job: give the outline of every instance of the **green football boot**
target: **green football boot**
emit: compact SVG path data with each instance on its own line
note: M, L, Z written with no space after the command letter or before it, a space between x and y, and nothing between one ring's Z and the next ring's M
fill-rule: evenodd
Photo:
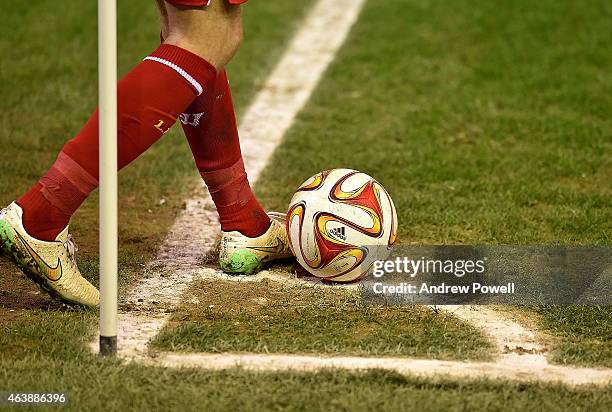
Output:
M244 235L237 231L226 232L222 232L219 259L220 266L223 271L230 274L239 275L250 275L260 270L267 264L274 261L291 258L293 256L289 246L289 243L285 226L285 214L274 212L269 212L268 215L271 220L271 224L267 231L259 237L251 238Z
M22 271L44 291L66 303L92 307L97 307L99 303L99 291L81 275L76 263L75 253L77 249L67 227L58 235L55 241L41 241L30 236L23 226L23 211L19 205L13 203L0 211L0 251L7 255Z

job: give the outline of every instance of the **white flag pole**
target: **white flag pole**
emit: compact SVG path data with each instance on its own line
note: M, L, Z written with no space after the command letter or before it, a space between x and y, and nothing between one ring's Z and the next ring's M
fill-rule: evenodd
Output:
M99 69L99 156L100 178L99 186L100 202L100 321L100 355L105 356L115 356L117 349L118 274L118 235L117 156L117 23L116 0L98 0Z

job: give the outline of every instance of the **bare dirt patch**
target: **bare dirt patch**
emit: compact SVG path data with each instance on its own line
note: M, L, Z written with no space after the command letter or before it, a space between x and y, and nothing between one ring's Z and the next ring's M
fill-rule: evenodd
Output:
M59 306L48 295L40 291L40 289L16 268L5 256L0 259L0 309L14 313L9 311L15 311L41 309L45 309L54 306ZM0 310L0 319L3 319L5 314Z

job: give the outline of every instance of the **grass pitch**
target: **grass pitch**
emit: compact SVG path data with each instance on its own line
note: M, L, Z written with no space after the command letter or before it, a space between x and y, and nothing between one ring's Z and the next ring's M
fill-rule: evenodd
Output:
M199 282L193 286L181 308L173 316L169 326L153 341L153 348L162 350L206 352L306 353L314 354L372 356L404 356L442 359L487 360L491 358L492 345L484 333L447 313L434 311L424 307L378 307L361 304L358 292L318 287L288 286L266 281L258 282L224 282L212 280Z
M612 243L612 161L612 74L612 46L608 39L612 6L606 1L579 2L547 0L535 3L525 0L503 2L399 0L370 0L342 51L261 177L257 188L265 203L278 210L286 207L294 191L308 176L331 167L351 167L373 175L390 191L398 210L400 242L420 244L589 244L608 245Z
M612 7L605 1L563 2L548 0L535 3L524 0L502 2L370 0L346 44L260 178L257 188L267 206L284 209L298 185L315 172L334 167L350 167L371 174L390 191L398 211L400 244L519 244L612 245L612 161L612 76L608 68L612 65L612 46L607 36ZM543 329L556 336L552 359L558 362L608 366L612 360L612 316L609 308L547 307L538 309Z
M612 112L611 44L608 39L611 5L603 0L486 3L474 1L370 0L348 41L256 188L267 207L284 209L294 189L309 175L329 167L353 167L372 174L390 190L400 214L400 241L407 243L546 243L610 245L610 203ZM92 338L97 314L67 311L40 294L5 261L0 259L0 390L68 391L72 410L130 409L239 410L394 410L410 408L425 410L611 410L610 388L571 389L552 385L481 381L455 382L414 379L381 372L356 373L323 371L315 374L281 373L259 374L236 370L221 373L196 370L168 370L101 361L91 355L84 344ZM8 28L0 39L0 131L0 204L7 204L28 189L50 165L64 142L75 133L96 105L96 3L73 0L62 2L38 0L25 3L0 4L0 12ZM189 192L197 186L197 174L184 139L176 129L121 174L121 287L137 279L143 264L150 259ZM312 2L257 2L245 8L246 42L229 71L239 112L246 106L281 53L295 25ZM560 361L610 365L610 310L538 308L542 325L560 340L552 355ZM123 73L156 46L158 33L152 1L120 2L120 66ZM86 276L97 284L97 198L93 195L75 217L72 229L80 245L79 262ZM426 323L415 324L409 319L395 319L401 327L415 332L411 345L433 337ZM203 311L188 319L186 326L197 328L209 321ZM176 328L163 333L164 345L181 345ZM273 344L305 350L304 339L299 343L278 340ZM484 342L465 350L465 358L478 357ZM448 349L442 345L431 350L443 357ZM460 326L450 318L447 324L454 333ZM238 315L224 312L225 319L235 320ZM297 315L288 324L296 329Z
M592 366L601 366L612 368L612 306L591 306L587 307L573 306L554 306L548 307L533 308L532 310L537 313L537 322L540 329L552 336L552 351L551 356L553 360L559 363Z

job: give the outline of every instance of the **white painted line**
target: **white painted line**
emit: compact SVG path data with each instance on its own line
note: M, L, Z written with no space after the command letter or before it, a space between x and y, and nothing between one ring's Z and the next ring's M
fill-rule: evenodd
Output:
M503 358L501 362L470 362L399 358L332 357L299 355L243 354L227 353L217 354L195 353L191 354L179 353L158 353L155 358L146 362L152 365L166 367L204 368L214 370L221 370L239 367L247 370L260 371L315 371L328 368L353 370L382 369L393 371L406 375L433 377L476 378L504 379L526 381L543 381L556 382L572 385L591 384L604 385L612 383L612 369L576 368L548 364L542 356L512 354Z
M175 305L179 304L183 293L196 277L201 277L203 272L212 271L203 267L203 261L209 251L215 247L215 243L220 230L217 213L211 200L209 196L188 200L185 208L171 227L154 260L148 264L142 280L127 297L125 303L132 307L152 310L172 310Z
M539 354L545 352L545 348L538 342L534 333L523 326L504 316L490 307L483 305L477 306L457 305L436 306L451 313L460 319L470 323L475 326L484 331L496 345L499 353L503 354L510 352L530 353Z
M309 14L288 48L286 53L270 76L243 119L240 135L248 137L242 141L246 168L254 181L267 163L274 150L310 96L340 47L344 42L351 28L357 19L365 0L319 0Z
M467 362L398 358L370 358L287 355L179 353L156 353L154 357L149 357L147 344L163 327L174 309L193 280L209 278L242 281L258 281L264 278L285 283L313 286L312 282L271 271L264 271L253 277L231 277L202 264L207 254L213 249L218 232L217 215L208 194L188 200L185 210L174 223L155 260L148 265L145 277L123 303L129 308L119 315L119 356L158 366L175 367L198 367L210 369L225 369L238 366L251 370L279 370L311 371L326 368L359 369L381 368L407 374L426 376L479 377L508 379L557 381L569 384L606 384L612 382L612 369L576 368L549 364L542 353L544 349L532 332L487 307L447 306L442 308L484 330L497 345L499 356L494 362ZM247 112L240 127L246 166L252 181L256 181L276 147L309 97L357 18L365 0L320 0L311 11L280 62ZM91 348L97 351L97 341Z
M247 111L240 126L241 143L246 167L251 181L255 182L268 161L272 153L310 96L358 17L365 0L319 0L305 19L282 58ZM155 260L147 266L144 278L122 303L129 310L120 312L118 344L120 356L135 357L146 356L146 345L159 331L168 320L169 314L180 301L183 294L195 278L228 278L219 271L203 267L202 262L207 254L213 249L216 237L219 232L217 215L210 197L206 194L187 201L187 208L176 220L163 243ZM270 272L265 272L252 280L277 276ZM147 312L156 314L150 319L146 316Z

